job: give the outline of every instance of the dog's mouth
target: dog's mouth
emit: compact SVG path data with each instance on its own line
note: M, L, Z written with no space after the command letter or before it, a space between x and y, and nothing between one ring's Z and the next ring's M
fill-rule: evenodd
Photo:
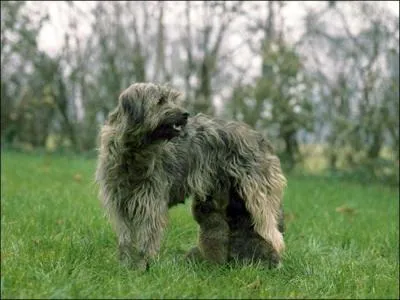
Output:
M184 128L187 122L187 119L182 119L178 121L170 125L169 125L176 133L180 133Z
M184 113L182 115L181 113L178 117L172 118L167 122L164 124L167 128L170 131L178 135L182 133L187 123L189 113Z
M177 124L173 124L172 127L174 130L180 132L182 129L182 125Z
M167 139L167 140L171 139L175 137L184 135L185 127L187 123L188 115L189 114L183 114L178 117L172 118L171 118L164 123L159 126L149 137L153 140Z

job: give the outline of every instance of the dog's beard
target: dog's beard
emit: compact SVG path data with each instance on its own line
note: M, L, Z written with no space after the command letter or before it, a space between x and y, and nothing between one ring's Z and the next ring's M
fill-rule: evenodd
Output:
M151 141L160 140L168 140L180 136L184 136L186 131L187 117L183 114L179 114L165 119L149 136Z

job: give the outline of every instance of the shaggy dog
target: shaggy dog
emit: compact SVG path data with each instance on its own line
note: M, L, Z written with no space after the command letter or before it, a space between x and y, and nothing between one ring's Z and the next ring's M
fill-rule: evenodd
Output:
M212 262L223 263L233 259L260 259L273 266L279 262L284 246L283 235L279 228L282 194L286 181L282 173L278 157L273 154L272 148L264 137L243 123L216 119L200 114L189 118L188 112L179 105L180 93L168 87L149 83L135 83L120 94L117 107L110 114L100 133L100 144L96 179L100 187L100 197L114 225L118 238L120 260L131 268L146 269L150 259L158 253L163 231L167 224L168 208L184 201L187 196L193 196L192 212L200 226L199 245L190 251L189 256L198 255Z

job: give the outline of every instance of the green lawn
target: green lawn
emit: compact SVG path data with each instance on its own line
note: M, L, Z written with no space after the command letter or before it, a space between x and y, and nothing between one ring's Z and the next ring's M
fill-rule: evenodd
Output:
M258 266L213 266L206 263L192 264L183 260L183 253L196 243L197 227L190 214L189 203L173 208L170 212L170 219L159 257L152 265L150 271L142 274L127 270L120 266L116 258L116 239L97 198L97 188L94 181L95 160L5 152L1 156L1 298L236 298L399 298L399 195L397 189L375 185L364 186L354 183L318 178L289 178L284 204L287 215L286 251L282 268L277 270L265 270Z

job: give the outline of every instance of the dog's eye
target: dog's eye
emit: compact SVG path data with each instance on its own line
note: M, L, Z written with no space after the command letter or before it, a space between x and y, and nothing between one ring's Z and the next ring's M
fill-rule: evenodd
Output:
M161 96L158 100L158 105L161 105L166 103L167 101L167 100L165 96Z

